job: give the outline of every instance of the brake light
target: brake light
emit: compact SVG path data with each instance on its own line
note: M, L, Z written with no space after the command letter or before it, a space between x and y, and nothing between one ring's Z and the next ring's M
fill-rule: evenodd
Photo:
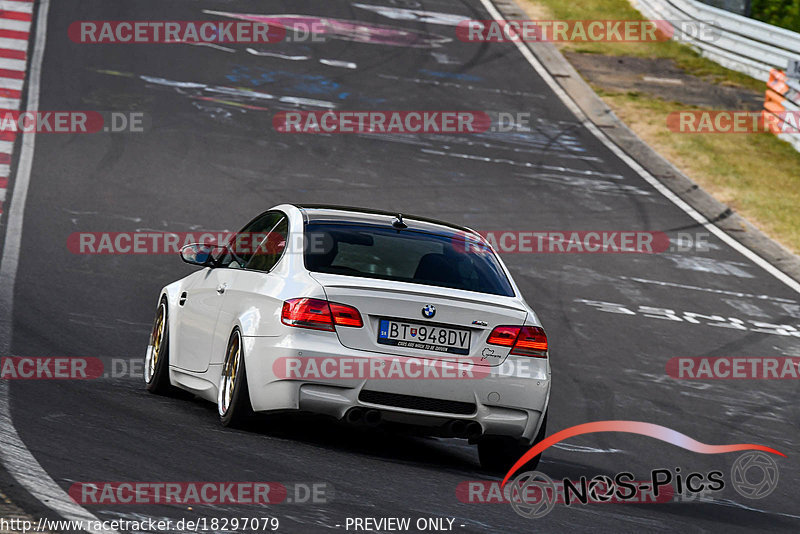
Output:
M504 346L512 346L518 335L521 327L513 326L499 326L494 328L486 342L486 343Z
M547 358L548 344L546 335L544 331L541 327L533 326L498 326L490 333L487 343L492 344L512 347L510 354L514 355Z
M335 325L344 326L355 327L359 328L363 326L363 322L359 311L354 307L331 302L329 304Z
M281 317L282 322L288 326L330 331L335 331L334 325L354 327L362 327L363 323L360 313L356 308L342 304L329 302L325 300L309 298L298 298L284 301Z
M547 358L548 344L546 335L544 331L541 327L530 326L522 327L510 354L525 356L538 357Z
M324 300L305 298L289 299L284 302L282 312L282 322L289 326L315 329L333 331L334 327L328 302Z

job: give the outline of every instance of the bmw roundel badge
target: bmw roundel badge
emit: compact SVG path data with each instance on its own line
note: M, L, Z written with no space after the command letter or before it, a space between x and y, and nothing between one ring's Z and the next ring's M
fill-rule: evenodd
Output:
M428 304L429 305L425 305L422 309L422 313L423 317L428 318L428 319L433 318L436 312L436 309L434 305Z

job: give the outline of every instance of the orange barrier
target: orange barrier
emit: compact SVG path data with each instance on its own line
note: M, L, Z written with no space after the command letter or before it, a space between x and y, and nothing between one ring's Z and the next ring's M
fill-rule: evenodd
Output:
M765 94L764 108L762 112L762 119L772 132L776 134L782 132L782 123L786 114L786 96L790 89L789 85L787 84L785 72L777 69L771 69Z

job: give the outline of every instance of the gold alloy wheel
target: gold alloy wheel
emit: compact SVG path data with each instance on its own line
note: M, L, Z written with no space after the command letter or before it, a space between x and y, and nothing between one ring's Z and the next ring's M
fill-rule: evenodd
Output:
M146 366L148 384L153 379L162 350L166 320L166 308L163 301L159 306L152 333L150 346L148 350Z
M234 334L231 340L223 367L219 395L219 411L220 415L225 415L230 408L233 398L241 357L241 336L238 329Z

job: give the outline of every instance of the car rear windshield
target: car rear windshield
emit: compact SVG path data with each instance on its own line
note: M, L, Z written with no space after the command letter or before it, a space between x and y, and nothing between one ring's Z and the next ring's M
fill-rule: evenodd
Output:
M471 251L457 235L448 236L406 229L402 230L369 225L332 223L307 223L306 228L306 238L304 258L308 271L415 283L506 296L514 296L514 291L495 255L489 251Z

